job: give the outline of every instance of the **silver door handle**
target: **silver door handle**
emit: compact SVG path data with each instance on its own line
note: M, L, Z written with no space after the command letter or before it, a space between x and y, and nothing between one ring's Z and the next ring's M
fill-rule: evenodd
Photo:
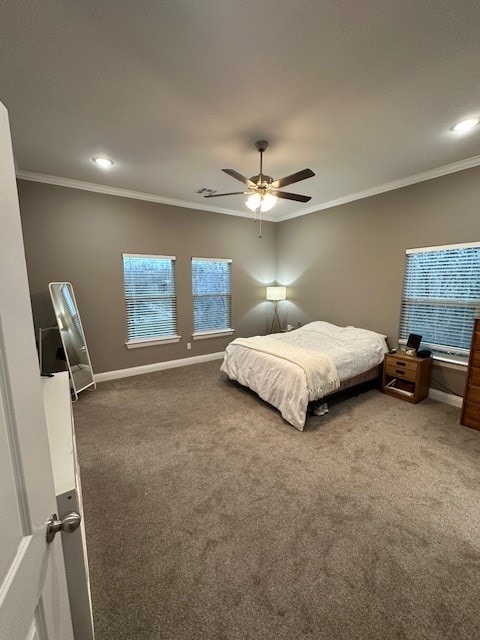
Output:
M72 533L78 528L81 522L81 515L74 511L65 516L59 521L57 514L52 514L48 520L47 523L46 539L48 543L52 542L57 532L62 531L66 533Z

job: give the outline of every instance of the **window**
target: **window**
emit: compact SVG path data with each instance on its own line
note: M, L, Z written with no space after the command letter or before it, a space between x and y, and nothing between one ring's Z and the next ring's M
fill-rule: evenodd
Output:
M192 258L192 288L194 308L194 329L193 338L197 339L232 333L231 324L231 269L232 261L227 259Z
M423 335L422 343L440 355L451 354L467 358L469 352L475 315L480 309L480 243L465 244L407 250L405 274L399 337L400 343L406 341L410 332Z
M159 256L123 254L124 285L126 306L128 339L127 347L145 346L162 342L176 342L181 339L176 334L177 328L175 274L175 257L169 256Z

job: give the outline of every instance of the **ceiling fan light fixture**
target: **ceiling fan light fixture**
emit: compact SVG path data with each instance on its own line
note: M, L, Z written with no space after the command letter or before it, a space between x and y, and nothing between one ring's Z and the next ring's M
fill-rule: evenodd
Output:
M260 207L262 213L263 213L267 212L273 208L277 201L277 197L273 194L267 193L261 198L261 202Z
M245 203L248 208L253 212L257 211L261 203L261 198L260 194L256 192L256 193L251 194L247 199Z

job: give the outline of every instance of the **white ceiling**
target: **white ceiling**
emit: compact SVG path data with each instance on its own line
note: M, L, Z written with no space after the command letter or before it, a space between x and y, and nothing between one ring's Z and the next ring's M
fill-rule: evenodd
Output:
M133 190L212 209L246 212L243 196L205 200L194 192L202 186L221 191L241 191L242 185L220 171L231 167L248 176L258 173L258 154L253 145L259 137L271 142L264 159L264 171L276 179L309 166L317 176L286 189L312 196L308 211L334 201L480 154L480 124L471 135L455 136L449 129L452 123L471 113L480 113L479 43L480 3L476 0L342 0L174 0L168 1L84 0L80 2L20 0L3 4L0 25L0 99L9 109L16 160L21 170ZM283 201L271 212L281 219L307 210L303 204ZM108 171L100 170L90 160L95 155L109 155L116 164Z

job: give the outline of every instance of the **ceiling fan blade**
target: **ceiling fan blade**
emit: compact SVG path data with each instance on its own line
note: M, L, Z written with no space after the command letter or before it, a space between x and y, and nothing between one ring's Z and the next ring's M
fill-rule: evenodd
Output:
M310 169L308 168L303 170L275 181L272 183L272 187L276 189L304 180L311 177L315 176L315 173Z
M222 171L226 173L232 177L238 180L246 185L250 188L257 186L250 180L249 179L238 172L232 169L222 169Z
M215 197L226 196L235 195L244 194L243 190L242 192L231 192L227 193L211 194L203 196L206 198L211 198Z
M305 203L311 200L311 197L298 194L290 193L286 192L278 191L274 194L279 198L293 200Z

